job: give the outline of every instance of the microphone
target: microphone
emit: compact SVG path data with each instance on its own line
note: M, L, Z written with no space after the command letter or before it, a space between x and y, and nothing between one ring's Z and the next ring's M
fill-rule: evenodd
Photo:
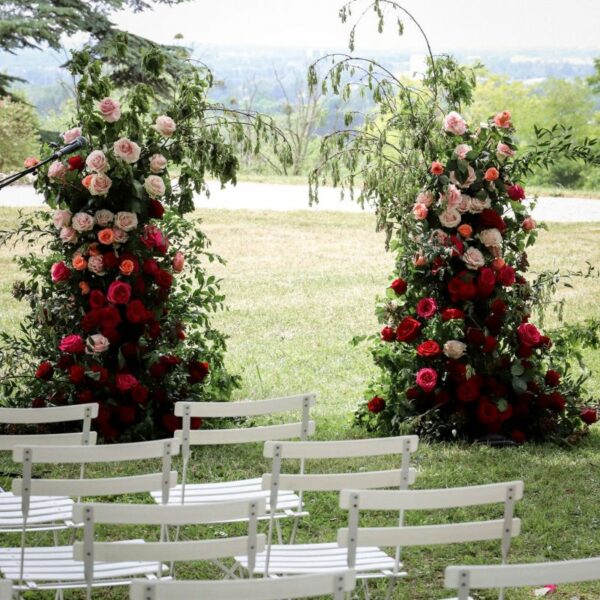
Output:
M88 145L88 140L82 136L78 136L74 141L66 145L58 150L53 154L53 158L59 158L67 154L70 154Z

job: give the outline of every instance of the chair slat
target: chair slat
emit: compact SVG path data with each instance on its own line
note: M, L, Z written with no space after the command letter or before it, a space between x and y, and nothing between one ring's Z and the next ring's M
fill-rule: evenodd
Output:
M309 393L285 397L251 401L225 402L176 402L175 407L175 415L181 417L184 413L184 406L190 406L190 416L206 418L219 417L219 418L259 416L284 412L299 411L303 409L305 400L308 400L310 407L314 406L316 399L316 394Z
M279 476L279 490L307 491L338 491L349 486L360 488L365 487L371 488L400 486L402 475L400 468L392 470L359 472L350 473L314 474L283 474ZM270 489L272 482L272 474L263 474L262 485L264 490ZM413 484L416 479L417 471L413 468L409 468L409 484Z
M459 577L461 572L469 572L469 585L475 589L504 588L543 585L550 583L557 584L574 583L587 581L600 580L600 557L586 559L540 563L503 565L457 566L447 567L445 577L445 587L450 588L457 588L459 584Z
M35 479L31 481L31 494L43 496L72 496L70 497L116 495L128 493L136 493L149 492L162 488L162 473L111 478L85 479ZM19 496L23 495L23 480L15 479L12 483L12 490L14 494ZM177 483L177 471L171 471L169 478L169 487L175 487Z
M278 438L299 438L302 434L302 422L261 426L243 428L207 430L195 430L190 432L190 444L195 445L211 445L232 444L256 442L261 442ZM308 428L308 435L313 435L315 430L315 421L309 421ZM175 436L180 440L182 436L182 430L177 430Z
M87 409L91 407L91 418L97 418L99 408L97 403L90 403L58 407L34 408L0 408L0 423L9 424L29 424L52 423L70 421L83 420Z
M86 507L93 508L94 523L126 524L171 525L181 525L223 522L238 519L246 519L249 515L249 498L244 500L215 503L204 505L174 505L95 503L75 504L73 511L73 518L78 522L83 521L83 512ZM266 511L266 498L258 498L255 500L257 517L263 516Z
M358 496L360 509L369 510L426 510L454 508L505 502L507 495L507 490L513 489L513 500L522 500L524 487L522 480L476 486L437 489L417 490L388 490L380 491L344 489L340 495L340 507L346 509L350 508L351 496Z
M362 546L414 546L459 543L492 540L503 538L504 519L493 520L422 526L389 527L383 528L357 528L357 545ZM338 529L338 545L345 547L349 546L349 528ZM516 536L520 534L521 520L516 518L511 521L511 535Z
M213 600L274 600L303 598L323 595L332 596L335 592L339 595L345 592L351 592L355 586L355 576L353 571L342 571L338 573L331 573L312 575L302 575L290 577L235 580L231 581L160 581L152 582L134 581L131 586L130 593L130 600L146 600L148 596L148 590L153 589L155 594L151 597L155 600L188 600L192 599Z
M12 581L8 580L0 580L0 600L11 600L13 597L13 592Z
M145 442L84 447L78 448L75 453L72 447L31 446L31 459L33 463L48 464L69 463L73 464L86 463L113 462L158 458L162 457L165 443L171 443L171 455L177 455L181 446L179 440L172 439ZM13 449L13 460L19 463L23 462L24 445Z
M307 442L303 441L266 441L264 448L264 457L273 458L275 446L280 446L282 451L281 458L298 459L327 459L375 456L402 453L404 442L409 441L409 452L416 452L418 445L418 436L402 436L385 438L318 442L312 441Z
M38 445L49 446L57 446L82 445L84 438L84 433L63 433L61 434L41 434L19 435L0 435L0 450L11 450L18 446ZM91 430L88 435L88 445L95 446L97 439L97 433Z

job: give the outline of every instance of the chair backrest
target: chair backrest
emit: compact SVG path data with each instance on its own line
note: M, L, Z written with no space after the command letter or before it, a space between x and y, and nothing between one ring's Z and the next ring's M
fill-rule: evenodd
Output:
M343 600L345 592L351 592L355 586L355 573L347 570L335 573L293 576L273 579L269 578L226 581L155 581L151 582L137 581L132 582L130 593L130 600L238 600L242 597L246 600L275 600L313 597L325 595L337 600Z
M18 445L59 445L63 446L70 445L95 445L97 433L91 430L91 421L98 416L98 404L94 403L57 407L35 408L0 408L0 424L25 425L36 425L78 421L82 421L82 432L51 434L14 434L0 435L0 450L11 450Z
M124 504L104 503L76 504L73 511L74 520L84 523L84 540L74 544L74 559L84 561L85 582L90 586L93 582L95 561L126 562L130 561L169 562L218 559L243 554L248 555L250 572L254 569L256 553L264 550L266 535L257 533L258 519L266 513L266 499L256 498L215 504L170 506L150 504ZM162 533L167 525L179 526L225 522L235 519L248 519L248 535L221 539L185 541L164 541ZM161 525L161 542L95 542L94 527L96 524Z
M13 596L13 588L12 581L8 580L0 580L0 600L12 600Z
M600 580L600 557L586 559L540 563L503 565L457 566L447 567L445 575L445 584L447 588L459 590L458 600L468 599L470 589L512 588L524 586L546 585L550 582L554 584L574 583L588 581Z
M338 545L348 548L348 564L351 569L355 565L357 546L394 546L398 547L458 543L499 539L502 543L502 562L506 560L510 546L511 537L520 534L520 520L513 517L515 502L523 497L523 481L514 481L486 485L440 489L389 491L391 490L343 490L340 495L340 507L349 510L349 518L348 527L338 530ZM460 508L499 503L504 505L503 519L420 526L372 527L358 527L360 510L388 511L393 510L427 510Z

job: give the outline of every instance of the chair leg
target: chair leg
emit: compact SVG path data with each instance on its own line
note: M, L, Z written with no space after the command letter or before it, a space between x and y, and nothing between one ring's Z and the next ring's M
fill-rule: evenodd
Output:
M295 541L296 534L298 529L299 521L300 517L296 516L295 515L294 520L293 527L290 535L289 544L293 544Z
M363 585L364 596L365 600L370 600L370 595L368 585L368 580L366 579L362 579L362 587Z
M396 577L392 576L393 577L390 577L388 582L387 589L385 597L385 600L390 600L392 597L392 593L395 587L396 583Z
M278 543L279 545L283 545L283 538L281 524L280 520L276 520L275 523L277 534Z

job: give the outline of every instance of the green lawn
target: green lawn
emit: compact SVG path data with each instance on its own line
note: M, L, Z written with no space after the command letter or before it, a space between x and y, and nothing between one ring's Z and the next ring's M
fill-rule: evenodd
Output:
M216 324L230 335L228 362L230 369L243 375L243 386L237 397L257 398L309 391L319 394L315 412L318 439L360 437L362 432L352 429L350 419L353 408L361 401L365 383L374 371L366 348L349 345L351 336L369 333L378 327L373 314L374 297L387 286L393 258L383 252L383 235L374 233L373 215L329 213L288 213L202 210L200 214L216 251L228 259L228 266L220 269L230 310L218 316ZM423 444L416 458L420 472L417 487L442 487L516 479L525 480L525 497L516 511L523 521L522 535L514 540L511 561L535 561L600 555L600 517L597 500L600 496L600 427L576 449L559 449L548 445L498 450L470 445ZM486 544L407 550L404 555L410 577L397 588L394 598L430 600L448 597L441 584L444 565L462 562L496 561L499 553L498 544ZM549 232L542 232L538 245L531 252L532 270L553 266L584 269L586 259L600 266L600 224L579 225L552 225ZM215 480L261 474L267 467L258 445L252 449L216 448L197 452L193 475L198 479ZM307 497L311 514L300 527L300 540L333 540L344 519L333 494ZM11 263L12 252L0 249L0 329L15 331L23 309L10 298L10 286L19 277ZM566 314L571 321L598 314L599 282L585 282L563 292L568 303ZM561 586L553 598L588 600L600 598L600 586ZM593 392L600 391L600 357L589 355L589 364L594 369ZM14 222L16 211L0 209L0 230ZM460 517L477 518L486 515L498 515L498 511L460 511ZM181 574L207 576L209 568L198 570L184 564ZM432 515L409 515L408 523L434 522ZM97 592L99 598L125 598L123 591ZM533 598L531 589L509 594L507 598ZM391 468L390 460L365 463L369 467ZM225 526L208 528L210 533L241 531ZM385 516L372 516L371 523L392 522ZM18 543L17 538L6 538L5 545ZM1 471L11 467L5 461L0 467ZM477 597L493 598L493 593Z

